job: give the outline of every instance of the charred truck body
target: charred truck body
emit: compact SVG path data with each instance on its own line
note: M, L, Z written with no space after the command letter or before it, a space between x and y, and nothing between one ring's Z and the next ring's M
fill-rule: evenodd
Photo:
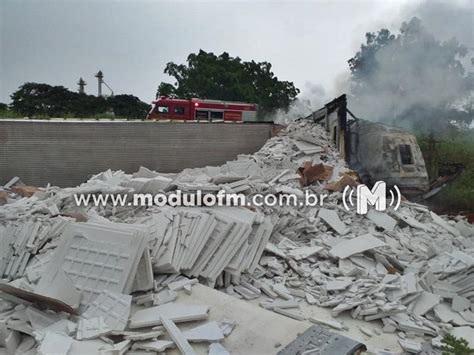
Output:
M408 197L414 197L429 191L429 180L421 150L414 135L400 128L390 126L380 123L366 121L356 118L347 108L346 96L342 95L309 116L307 118L324 125L342 156L353 170L357 171L363 183L370 186L377 181L384 181L390 186L397 185L403 194ZM349 121L348 114L352 117Z

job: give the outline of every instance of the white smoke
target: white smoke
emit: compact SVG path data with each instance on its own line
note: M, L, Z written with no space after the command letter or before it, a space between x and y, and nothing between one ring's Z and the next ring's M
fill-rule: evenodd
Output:
M329 101L325 89L320 85L309 82L306 82L297 99L293 102L288 111L280 110L273 114L271 118L275 123L285 125L299 118L305 117L309 115L314 111L320 108L328 101Z
M362 89L352 86L352 96L348 104L358 116L372 120L389 122L398 125L412 125L414 120L423 121L424 126L429 126L431 117L416 115L410 113L421 108L426 111L435 112L445 108L460 109L467 104L472 103L472 87L466 86L468 75L472 80L473 29L474 8L463 2L447 2L427 1L405 10L406 20L401 26L400 31L407 33L376 52L375 61L377 69L368 76ZM456 59L452 60L453 53L456 53ZM400 36L398 32L393 34Z

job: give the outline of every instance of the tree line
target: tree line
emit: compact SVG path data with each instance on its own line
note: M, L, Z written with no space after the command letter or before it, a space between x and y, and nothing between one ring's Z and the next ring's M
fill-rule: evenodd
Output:
M10 105L0 104L0 109L5 117L10 113L15 116L24 117L34 117L45 118L54 117L77 118L106 117L112 117L136 119L144 119L147 113L150 109L150 105L141 101L138 97L131 95L124 94L107 97L99 97L82 93L73 92L62 86L54 86L42 83L35 83L29 82L24 84L16 91L11 96L12 101Z
M164 96L187 99L194 98L249 102L258 104L260 117L278 110L288 110L291 104L295 101L299 91L292 82L278 80L272 70L272 65L268 62L243 61L238 57L231 57L227 52L217 55L200 50L197 54L193 53L188 56L186 64L178 64L171 62L166 65L164 72L175 79L175 84L163 82L158 87L156 97ZM15 92L11 96L12 101L10 105L0 104L0 111L10 110L14 115L32 117L84 117L111 116L138 119L144 119L151 106L132 95L118 95L107 97L99 97L82 93L73 92L62 86L53 86L43 83L25 83Z
M455 39L440 41L425 29L419 19L414 18L402 25L398 33L391 33L387 28L366 34L366 41L348 62L351 75L349 81L349 106L359 117L416 129L443 130L453 122L468 126L473 120L474 113L472 102L474 75L468 62L469 49ZM296 100L300 91L293 82L281 80L275 75L269 62L245 61L226 52L219 55L199 49L199 53L191 53L183 64L171 62L166 64L163 72L173 78L172 82L160 82L155 97L163 96L186 99L194 98L249 102L258 104L260 117L280 111L287 111ZM114 116L132 118L144 118L150 106L133 95L118 95L105 98L68 91L65 87L34 83L26 83L11 95L12 101L8 108L19 115L55 117L62 116L89 117L113 112Z

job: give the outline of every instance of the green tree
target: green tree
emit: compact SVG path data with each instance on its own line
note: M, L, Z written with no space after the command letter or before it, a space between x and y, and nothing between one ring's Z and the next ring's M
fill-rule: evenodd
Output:
M175 79L175 85L163 82L158 86L157 97L162 95L171 97L190 98L194 97L234 101L241 101L258 103L261 114L271 113L279 109L287 110L300 91L291 82L279 80L272 71L272 65L267 62L243 61L238 57L232 57L225 52L218 56L212 53L201 50L196 54L192 53L188 56L186 64L178 64L171 62L167 64L164 72Z
M111 107L115 115L119 117L123 117L137 119L141 119L145 118L147 114L150 109L150 105L143 102L137 97L132 95L118 95L108 98L108 103Z
M172 98L176 97L175 92L175 88L172 84L164 82L163 82L159 85L156 96L157 98L161 96L169 97Z
M104 115L109 111L113 111L115 116L119 117L137 119L145 118L150 106L132 95L118 95L110 97L98 97L81 93L72 92L61 86L53 86L41 83L26 83L11 95L12 100L11 109L16 113L23 116L36 117L70 117L81 118L94 117Z
M73 93L61 86L52 86L47 84L31 83L25 83L15 92L11 95L12 101L11 106L12 110L22 115L29 116L39 116L58 117L71 111L73 104Z

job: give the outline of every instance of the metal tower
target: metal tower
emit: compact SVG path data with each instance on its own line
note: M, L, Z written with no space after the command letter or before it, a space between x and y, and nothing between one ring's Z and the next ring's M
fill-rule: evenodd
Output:
M101 70L99 70L95 77L98 78L98 96L101 97L102 95L102 84L106 86L110 91L111 92L111 96L114 96L114 93L110 86L103 80L104 76Z
M78 92L81 93L85 93L85 87L87 84L83 79L81 76L77 84L79 87Z

